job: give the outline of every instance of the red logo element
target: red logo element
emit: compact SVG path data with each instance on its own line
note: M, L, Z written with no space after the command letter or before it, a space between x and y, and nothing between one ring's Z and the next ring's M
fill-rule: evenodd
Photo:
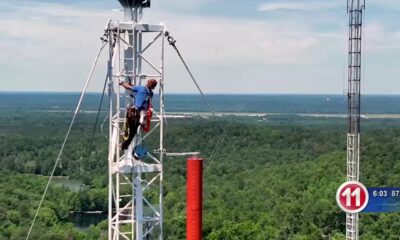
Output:
M344 211L348 213L356 213L360 212L367 206L369 198L368 192L366 188L362 183L355 181L349 181L342 184L338 189L336 195L336 200L339 207Z

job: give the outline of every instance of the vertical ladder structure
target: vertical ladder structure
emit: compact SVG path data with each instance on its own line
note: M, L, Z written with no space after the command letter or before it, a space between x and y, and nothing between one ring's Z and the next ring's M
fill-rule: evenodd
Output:
M162 208L163 202L163 159L165 152L163 144L164 134L164 35L165 29L163 25L151 25L142 23L143 8L150 7L150 0L118 0L124 8L124 21L110 21L107 28L110 46L110 57L108 65L109 111L109 174L108 240L126 240L163 239L163 212ZM158 80L159 94L159 111L153 113L152 128L148 133L143 132L140 126L135 137L127 150L121 150L120 145L123 141L126 111L132 102L131 91L122 89L119 85L120 81L130 82L135 85L144 85L150 77ZM159 141L155 154L147 152L145 156L138 158L133 155L133 150L143 146L143 142L148 136Z
M348 123L347 146L347 181L359 181L360 146L360 86L361 78L362 28L362 23L363 11L365 8L365 0L347 0L347 11L349 15L349 25L348 68ZM358 213L353 214L347 213L346 216L346 240L359 240L359 218Z

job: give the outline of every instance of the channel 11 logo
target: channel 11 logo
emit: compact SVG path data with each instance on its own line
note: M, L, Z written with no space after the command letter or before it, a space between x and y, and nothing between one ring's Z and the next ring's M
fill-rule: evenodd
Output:
M363 184L357 181L349 181L342 184L338 189L336 195L336 200L339 207L344 211L348 213L356 213L360 212L367 206L369 198L368 190Z

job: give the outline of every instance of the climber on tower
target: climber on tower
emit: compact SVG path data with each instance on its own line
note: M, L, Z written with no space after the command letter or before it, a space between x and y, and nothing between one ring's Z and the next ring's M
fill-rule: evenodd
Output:
M120 81L119 85L121 85L126 89L133 91L133 97L132 106L127 109L127 119L125 129L125 137L124 141L121 146L121 150L126 150L129 146L131 142L134 137L139 126L140 125L144 126L146 123L148 111L151 106L151 102L153 95L153 91L157 84L157 80L153 79L148 79L146 86L137 85L137 86L131 84L131 83Z

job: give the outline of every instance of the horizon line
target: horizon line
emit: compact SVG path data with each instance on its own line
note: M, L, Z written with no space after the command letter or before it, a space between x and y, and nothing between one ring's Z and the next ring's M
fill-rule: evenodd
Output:
M311 95L309 96L316 95L338 96L343 95L341 96L346 96L346 94L340 93L237 93L233 92L231 93L203 93L206 95ZM4 91L0 90L0 93L11 94L26 94L24 93L31 94L81 94L81 92L76 91L64 91L66 92L60 91ZM378 96L400 96L400 93L367 93L365 94L361 94L361 96L369 95ZM169 93L165 93L165 95L170 95L168 94L177 95L200 95L199 93L193 92L171 92ZM86 92L86 94L102 94L102 92L92 91L94 92ZM158 95L158 92L155 92L155 95ZM104 94L107 95L107 93Z

